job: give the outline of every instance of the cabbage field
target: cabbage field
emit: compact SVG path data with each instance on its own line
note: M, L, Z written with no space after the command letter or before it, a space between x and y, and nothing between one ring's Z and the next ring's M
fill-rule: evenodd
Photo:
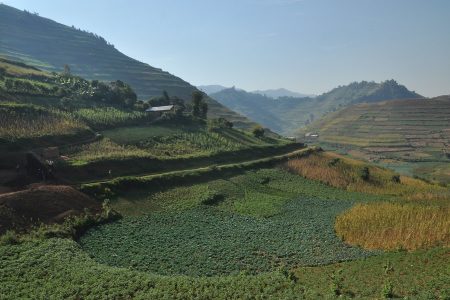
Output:
M97 261L105 264L165 275L181 274L195 276L207 276L239 273L243 271L252 274L274 270L283 266L304 266L319 265L367 257L377 253L346 245L334 233L335 217L358 201L371 199L362 194L345 192L289 173L280 169L264 169L257 171L249 171L242 175L158 192L140 192L141 198L135 195L133 202L114 203L125 216L121 221L98 227L88 232L80 241L83 248Z
M222 212L207 206L176 213L157 213L139 217L127 217L117 223L106 225L90 232L82 238L81 243L84 249L99 262L114 266L129 267L133 269L166 275L181 274L196 276L207 276L228 274L246 271L252 274L276 269L282 266L317 265L366 257L374 253L345 245L335 234L333 229L334 219L337 214L353 204L349 201L334 201L314 199L297 199L287 203L280 214L269 218L259 218Z

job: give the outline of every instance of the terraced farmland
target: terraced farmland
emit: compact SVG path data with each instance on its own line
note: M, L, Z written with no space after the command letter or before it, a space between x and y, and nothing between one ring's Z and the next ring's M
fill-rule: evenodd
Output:
M407 162L449 162L450 136L450 96L430 99L417 99L389 101L375 104L360 104L349 107L332 114L314 123L308 130L319 133L318 142L330 148L337 148L355 156L390 164L391 160Z

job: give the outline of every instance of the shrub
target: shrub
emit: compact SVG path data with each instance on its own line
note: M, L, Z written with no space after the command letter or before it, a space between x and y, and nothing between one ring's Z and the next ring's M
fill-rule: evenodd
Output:
M262 128L262 127L258 125L256 126L252 129L252 133L255 137L260 138L264 136L265 132L264 128Z
M229 128L229 129L233 128L234 124L226 119L224 118L216 118L208 121L208 128L210 131L215 129L222 128Z
M340 158L333 158L328 164L329 168L330 167L336 166L340 161Z
M368 167L366 166L361 169L360 177L365 181L369 180L370 176L370 171Z
M401 180L400 175L393 175L391 179L393 181L391 182L397 183L401 183Z
M7 230L0 238L0 245L11 245L16 244L19 242L19 238L15 232L11 230Z
M342 283L343 279L342 274L342 269L339 269L337 270L331 274L330 278L331 280L331 286L330 286L332 294L335 296L339 296L343 294L343 290Z
M389 299L394 297L393 290L393 285L391 281L387 281L384 285L382 289L381 295L383 299L384 298Z
M201 198L200 203L204 205L216 205L225 199L225 196L222 194L216 191L208 191L207 193L201 196Z

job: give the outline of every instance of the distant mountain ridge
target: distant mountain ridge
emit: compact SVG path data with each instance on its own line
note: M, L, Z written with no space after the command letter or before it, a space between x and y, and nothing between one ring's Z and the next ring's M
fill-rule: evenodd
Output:
M260 90L250 91L250 92L243 89L235 88L235 89L244 91L255 94L259 94L265 96L275 99L282 97L295 97L299 98L306 97L315 97L315 95L309 94L304 94L288 90L284 88L272 89ZM220 85L201 85L196 88L208 94L218 93L219 92L231 88Z
M147 99L153 96L160 96L165 89L171 96L177 96L186 100L191 99L191 93L197 89L182 79L167 72L136 60L125 55L98 35L67 26L46 18L2 4L0 4L0 56L15 61L20 61L49 72L61 72L65 65L69 66L72 73L91 80L112 81L120 79L130 85L137 94L140 99ZM208 99L210 106L209 114L214 117L226 117L239 126L250 127L255 124L246 118L231 111L212 99Z
M327 113L335 111L340 108L357 103L372 102L376 102L394 99L417 98L423 97L392 80L389 80L381 83L369 82L365 81L352 83L348 85L338 87L328 92L314 98L308 97L299 98L295 97L282 97L275 99L255 93L251 93L233 88L224 90L209 95L229 108L250 118L279 133L286 135L293 135L298 134L298 130L321 117Z
M196 87L198 88L198 89L208 94L208 95L210 94L219 92L223 90L227 89L229 88L221 85L201 85Z
M257 90L251 92L254 93L264 95L268 97L276 99L282 97L294 97L298 98L309 97L313 97L316 95L309 94L305 94L296 92L283 88L279 88L277 89Z

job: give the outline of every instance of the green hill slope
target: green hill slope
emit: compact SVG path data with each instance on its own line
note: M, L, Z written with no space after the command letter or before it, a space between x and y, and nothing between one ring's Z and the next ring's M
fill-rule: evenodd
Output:
M421 96L392 80L379 83L365 81L352 83L346 86L341 86L319 96L314 98L306 97L302 98L282 97L275 99L258 94L232 88L223 90L210 96L231 109L248 117L266 126L279 133L287 135L296 135L298 129L321 117L325 114L354 103L371 102L375 102L392 99L415 98L420 98Z
M105 81L121 80L131 85L140 99L146 99L152 96L160 96L164 89L171 95L187 100L191 99L191 93L197 89L185 81L169 73L126 56L102 38L92 33L79 30L33 14L16 9L6 5L0 4L0 56L13 60L24 62L50 72L61 72L66 64L70 66L72 73L87 79L93 79ZM245 118L227 109L212 99L208 99L210 106L210 112L211 116L225 117L235 122L238 126L249 127L255 124Z

